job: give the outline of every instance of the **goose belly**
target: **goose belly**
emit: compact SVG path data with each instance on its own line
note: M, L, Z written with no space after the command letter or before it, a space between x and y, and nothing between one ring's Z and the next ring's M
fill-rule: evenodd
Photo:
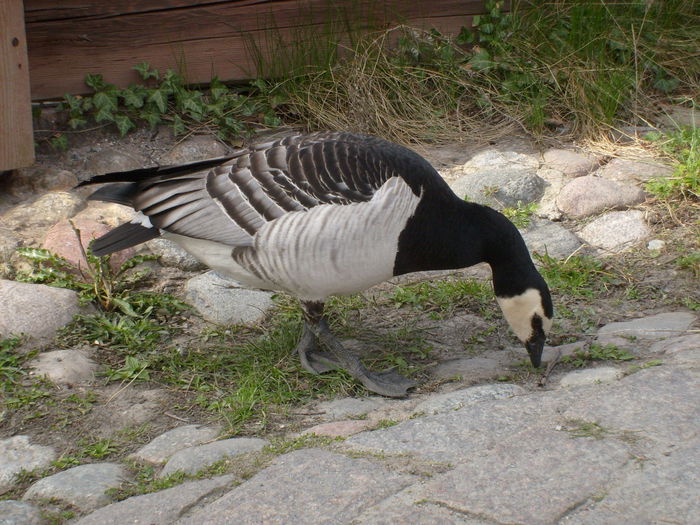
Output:
M184 236L167 232L163 232L162 237L173 241L204 264L221 275L228 278L232 279L252 288L273 289L272 283L262 281L248 270L235 263L232 257L233 247L223 244L207 240Z

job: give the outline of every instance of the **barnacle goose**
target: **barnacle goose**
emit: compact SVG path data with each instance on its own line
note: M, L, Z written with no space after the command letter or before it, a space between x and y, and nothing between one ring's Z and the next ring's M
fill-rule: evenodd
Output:
M288 292L301 300L306 325L296 350L305 369L316 374L341 367L375 393L399 397L416 384L392 371L370 372L334 338L323 315L324 301L332 294L353 294L398 275L417 271L464 268L484 261L491 265L496 298L515 335L525 344L533 365L539 367L546 333L551 328L553 311L549 288L535 268L518 229L503 215L491 208L459 199L427 161L407 148L373 137L337 131L296 135L251 146L226 157L177 166L148 168L95 176L81 184L112 183L97 190L88 198L131 206L138 212L132 221L121 225L94 242L92 252L99 257L161 236L172 240L217 272L252 287Z

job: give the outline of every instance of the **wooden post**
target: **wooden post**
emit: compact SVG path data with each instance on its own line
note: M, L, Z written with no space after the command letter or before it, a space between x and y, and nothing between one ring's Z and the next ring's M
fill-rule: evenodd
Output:
M32 124L32 113L30 93L29 71L22 0L0 0L0 171L13 169L30 165L34 160L34 144Z

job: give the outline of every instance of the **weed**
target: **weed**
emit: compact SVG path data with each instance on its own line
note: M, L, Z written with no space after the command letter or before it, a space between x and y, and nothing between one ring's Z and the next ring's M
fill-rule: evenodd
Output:
M377 422L373 429L373 430L377 430L389 428L398 424L400 422L395 420L382 419Z
M397 308L408 306L421 310L437 312L441 316L451 315L457 308L468 308L476 303L478 307L484 308L486 304L490 304L493 297L493 293L489 285L475 280L443 280L439 281L424 282L396 287L389 299Z
M320 436L313 434L304 434L300 436L292 438L283 438L274 440L263 449L263 453L275 455L282 455L299 449L326 446L343 441L345 439L341 437L332 438L325 436Z
M107 370L106 375L109 380L133 381L137 380L146 381L150 380L149 372L146 370L150 365L149 361L140 359L133 356L127 355L125 359L125 363L123 367L117 370Z
M517 228L522 229L528 227L531 221L532 216L536 211L538 207L538 203L534 202L524 205L520 201L515 208L505 208L501 211Z
M26 374L21 365L28 358L19 354L14 351L16 347L20 346L22 342L22 337L15 336L4 339L0 339L0 384L4 385L4 389L10 388L9 386L17 383L22 376Z
M561 295L588 298L593 297L602 290L618 282L615 275L606 269L603 262L592 257L586 256L573 256L561 261L547 255L535 254L534 256L540 267L540 271L552 290Z
M574 438L587 437L593 438L597 440L600 440L606 437L609 433L609 431L596 422L588 422L580 420L572 420L566 423L571 427L566 429Z
M687 127L664 134L658 133L650 134L646 137L658 143L661 150L676 160L676 166L672 176L664 178L659 178L649 181L646 185L646 190L661 198L668 199L672 198L693 199L700 200L700 128L691 128ZM696 258L696 267L700 258L700 253Z
M116 443L111 439L103 439L101 440L95 441L84 446L82 453L86 456L97 459L102 459L115 453L120 450Z
M596 361L607 361L611 360L626 361L636 358L627 351L616 346L617 345L609 344L604 346L595 343L587 350L576 350L574 354L570 356L563 357L561 362L570 364L578 369L586 366L591 362Z
M690 271L696 279L700 279L700 251L693 251L686 255L680 257L675 260L675 262L680 268L685 269Z

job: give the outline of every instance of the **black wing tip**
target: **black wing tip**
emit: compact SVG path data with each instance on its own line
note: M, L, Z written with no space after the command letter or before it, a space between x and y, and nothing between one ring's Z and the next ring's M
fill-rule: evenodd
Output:
M112 172L103 174L95 175L86 180L82 181L74 187L78 188L88 185L115 182L139 182L152 177L171 177L200 171L217 166L235 157L232 156L224 156L175 165L155 166L143 168L138 168L133 170Z
M151 228L135 223L128 222L121 225L102 236L94 241L91 246L91 251L93 255L98 256L108 255L117 251L132 247L160 236L160 231L155 228Z

